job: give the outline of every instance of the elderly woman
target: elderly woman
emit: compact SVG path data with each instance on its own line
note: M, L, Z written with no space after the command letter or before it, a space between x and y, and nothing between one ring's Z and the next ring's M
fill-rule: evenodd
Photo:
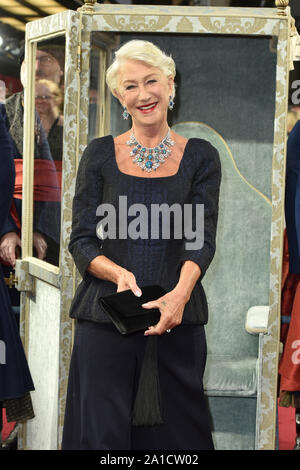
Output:
M175 66L173 59L149 42L136 40L125 44L116 52L114 61L107 71L107 85L123 106L123 118L131 117L132 125L130 130L115 138L108 136L93 140L85 150L79 166L73 209L73 224L69 248L83 279L77 290L70 313L77 321L70 371L62 449L118 449L212 449L213 445L202 382L206 356L206 345L204 325L207 321L207 304L201 280L214 255L220 179L220 164L217 151L206 141L195 138L188 140L170 130L167 121L168 108L174 107L174 88ZM99 305L99 297L130 289L138 297L146 285L158 285L165 289L165 294L143 305L144 309L159 308L160 320L145 330L128 336L121 336ZM187 221L194 232L194 245L189 234L178 235L178 226L170 227L169 236L161 233L166 227L160 223L160 234L152 225L147 236L144 230L132 237L128 225L133 221L129 214L124 223L120 205L126 195L127 207L132 209L138 204L150 211L152 207L164 204L170 208L191 206L191 220ZM106 202L116 209L117 236L103 235L103 227L98 224L97 209ZM204 207L204 226L199 226L198 207ZM140 226L149 221L147 216L140 219ZM196 238L203 231L203 244ZM127 237L123 230L127 223Z

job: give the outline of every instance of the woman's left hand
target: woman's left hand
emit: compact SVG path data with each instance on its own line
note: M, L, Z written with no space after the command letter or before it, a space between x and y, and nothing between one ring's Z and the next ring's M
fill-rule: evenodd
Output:
M37 254L37 256L38 258L43 260L46 256L47 248L47 243L44 237L41 233L37 232L33 232L33 246L35 247Z
M173 328L181 324L184 310L187 300L185 296L174 289L163 296L153 301L148 302L142 305L145 308L149 309L153 308L157 308L161 311L161 316L159 322L154 326L149 326L148 330L146 330L144 334L147 336L150 335L160 335Z

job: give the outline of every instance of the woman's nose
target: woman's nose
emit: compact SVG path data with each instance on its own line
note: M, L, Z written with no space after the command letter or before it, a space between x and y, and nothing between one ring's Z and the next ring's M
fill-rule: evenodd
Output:
M148 101L150 97L150 93L147 90L145 86L141 85L140 84L139 91L139 99L143 101Z

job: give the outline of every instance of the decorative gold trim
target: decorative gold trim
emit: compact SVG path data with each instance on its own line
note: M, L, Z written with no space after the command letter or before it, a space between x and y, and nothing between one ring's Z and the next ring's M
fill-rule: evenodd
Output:
M226 11L217 16L201 15L201 13L195 14L194 11L202 7L195 7L191 8L182 15L178 14L177 7L174 16L167 8L162 15L156 14L152 11L146 13L146 10L135 7L134 14L128 12L128 7L126 7L123 13L113 15L109 11L105 11L100 16L100 11L96 14L90 15L93 19L92 31L117 32L130 32L134 33L139 32L183 33L196 34L245 34L249 35L254 34L261 36L279 36L279 17L270 16L268 19L262 15L256 18L250 17L246 15L242 16L234 15L230 16Z
M76 145L76 128L74 131L74 124L80 126L80 122L72 116L76 105L73 101L72 91L78 92L78 84L74 83L75 72L74 65L76 63L78 22L79 15L71 10L60 14L50 16L27 24L26 29L26 50L31 66L27 81L29 85L25 92L25 110L24 173L23 204L31 210L23 210L24 217L23 234L24 249L19 271L24 283L24 289L32 291L35 287L28 284L31 279L34 285L36 279L52 285L60 290L60 307L57 313L60 317L59 344L59 366L57 379L59 384L57 410L58 428L53 430L57 435L57 448L59 448L61 440L61 431L64 413L67 379L71 346L72 322L68 314L73 293L72 284L72 266L71 256L67 250L69 221L71 217L72 195L74 191L75 169L72 174L72 163L78 149ZM32 201L33 143L30 148L30 141L34 135L31 123L35 121L32 116L34 108L34 55L37 41L62 35L66 37L66 51L69 43L70 43L66 59L69 58L68 69L68 79L65 83L65 113L70 119L65 121L64 131L62 211L64 214L61 233L61 259L59 268L31 256L32 238L30 227L32 227ZM22 338L25 350L28 354L29 348L29 327L31 291L21 293L21 312ZM25 423L22 430L22 447L27 450L32 444L27 441L27 423ZM71 182L71 192L69 186L69 178Z
M81 12L82 13L93 13L94 11L95 6L97 2L97 0L84 0L84 4L83 6L78 8L77 11Z
M93 12L87 12L87 14L98 15L105 15L120 16L128 15L135 16L168 16L175 18L179 16L200 17L249 18L258 19L278 19L277 8L261 8L239 7L229 7L187 6L175 6L141 5L103 4L96 3Z
M286 9L289 5L289 0L276 0L275 3L278 11L278 15L281 16L286 16L287 14Z
M24 132L23 155L23 163L24 167L22 196L23 200L22 205L22 256L25 257L32 256L32 245L33 209L33 189L34 167L33 154L34 156L34 121L35 105L33 89L34 88L35 72L35 63L34 59L36 54L36 43L26 41L25 58L26 64L31 64L26 67L26 85L24 91Z

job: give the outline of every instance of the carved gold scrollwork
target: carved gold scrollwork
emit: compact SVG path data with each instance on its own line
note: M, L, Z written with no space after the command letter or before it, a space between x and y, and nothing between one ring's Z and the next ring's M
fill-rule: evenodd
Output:
M286 9L289 5L289 0L276 0L275 3L278 11L278 15L285 16L286 16Z
M124 31L131 31L135 32L138 31L140 32L157 31L161 30L167 26L171 19L171 16L161 16L157 15L153 16L133 15L128 16L128 15L121 16L113 15L107 15L105 18L106 22L110 29Z

